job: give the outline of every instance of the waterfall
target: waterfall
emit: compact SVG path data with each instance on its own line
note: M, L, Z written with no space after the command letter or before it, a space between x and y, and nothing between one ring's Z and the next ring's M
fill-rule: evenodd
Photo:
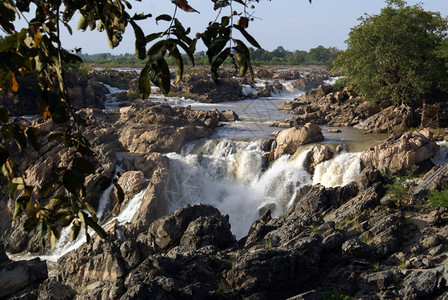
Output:
M315 172L313 178L313 184L321 184L326 187L344 186L353 181L354 181L360 172L360 158L361 152L355 153L342 152L342 153L336 155L333 159L323 162L319 164L315 167Z
M332 159L316 166L314 176L308 173L304 164L312 146L304 146L293 156L285 155L276 160L266 169L265 158L266 153L262 150L263 140L245 141L235 141L223 139L203 141L187 145L180 154L174 153L167 154L170 168L171 184L169 188L170 202L170 212L185 204L208 203L216 207L224 214L228 214L232 229L237 238L241 238L247 235L249 227L258 217L259 210L265 206L270 208L273 217L278 217L283 214L293 202L298 191L306 185L320 183L327 187L345 185L354 180L360 171L360 153L342 153L337 155Z
M431 158L431 161L436 165L443 165L448 163L448 142L446 141L441 141L436 143L440 146L438 147L440 147L438 152Z
M110 198L109 196L114 186L112 183L103 193L100 198L97 211L98 222L103 228L110 224L115 220L121 225L131 221L141 204L145 193L146 188L145 188L131 199L128 202L119 215L111 219L110 218L110 212L108 211L110 202ZM86 240L85 232L82 227L77 239L72 242L70 242L72 222L69 226L65 227L61 230L60 238L56 242L54 249L48 251L46 254L37 256L32 254L27 254L9 255L11 259L17 260L24 259L31 259L37 257L52 262L56 262L61 257L67 253L80 247ZM89 227L88 232L90 236L95 234L94 230ZM122 169L117 166L117 171Z

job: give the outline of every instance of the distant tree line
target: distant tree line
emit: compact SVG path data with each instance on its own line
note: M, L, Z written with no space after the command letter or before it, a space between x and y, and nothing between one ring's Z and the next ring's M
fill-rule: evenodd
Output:
M330 67L337 56L341 51L334 47L325 48L325 47L321 45L308 51L301 50L289 51L280 46L272 51L268 51L263 49L259 49L249 48L252 63L256 65L266 64L269 65L324 65ZM109 64L113 66L134 66L143 65L144 63L137 58L135 54L125 53L127 54L114 55L110 53L100 53L96 54L80 54L80 56L86 63L103 64ZM195 62L196 65L208 65L209 63L205 51L199 51L194 54ZM227 59L225 63L230 64L232 63L231 59ZM189 60L184 59L185 63L190 64ZM168 64L172 64L173 63L168 60Z

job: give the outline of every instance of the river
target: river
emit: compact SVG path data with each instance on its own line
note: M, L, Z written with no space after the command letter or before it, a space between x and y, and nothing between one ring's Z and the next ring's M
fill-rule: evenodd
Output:
M282 120L291 116L278 109L282 102L292 100L304 92L290 88L288 82L284 82L286 93L274 94L270 97L259 98L214 104L205 104L189 99L152 96L151 100L176 105L189 106L193 109L205 109L233 110L240 116L237 122L230 122L217 129L211 139L201 140L185 145L180 153L170 153L166 154L170 161L170 186L168 191L170 202L170 212L185 204L208 203L216 207L224 214L228 214L232 231L239 240L247 234L250 226L259 216L260 208L269 207L273 217L279 217L287 212L288 208L294 201L301 188L307 185L321 184L327 187L344 185L354 180L360 171L360 152L384 140L386 135L364 134L360 131L352 128L339 128L339 133L328 132L326 127L322 127L326 143L334 150L339 145L343 145L346 150L336 154L332 159L316 166L314 174L308 173L304 166L305 159L313 144L303 146L293 155L285 155L268 165L266 156L269 152L269 139L273 139L272 132L280 130L269 125L274 121ZM70 229L66 228L62 232L55 249L40 258L50 261L55 261L64 254L80 246L85 240L84 234L80 234L78 240L69 244ZM141 203L144 190L133 198L125 209L116 218L120 224L131 220ZM112 221L108 216L107 206L110 187L101 199L97 212L104 227ZM113 98L109 97L106 106L111 109L118 107ZM250 88L246 87L246 92L251 93ZM12 258L25 258L21 255Z

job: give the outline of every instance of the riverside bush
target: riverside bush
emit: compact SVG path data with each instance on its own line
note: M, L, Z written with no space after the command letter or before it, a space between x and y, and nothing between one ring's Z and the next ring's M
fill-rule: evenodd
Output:
M444 190L440 191L436 190L429 196L428 200L432 207L434 208L443 207L448 208L448 190Z
M408 187L411 182L415 177L414 173L418 166L413 166L410 171L409 169L404 176L392 175L387 176L394 182L386 185L387 192L390 196L390 198L397 206L401 206L402 204L410 202L412 197L412 189Z
M345 78L338 78L334 84L333 83L332 88L333 92L342 91L344 89L346 85Z

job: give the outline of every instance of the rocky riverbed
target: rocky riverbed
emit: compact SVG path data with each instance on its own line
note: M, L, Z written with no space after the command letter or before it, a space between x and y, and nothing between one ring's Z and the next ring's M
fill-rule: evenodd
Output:
M406 298L446 299L448 277L448 209L441 207L432 208L426 200L433 190L448 190L448 170L443 166L437 166L431 159L438 153L443 135L436 135L430 130L391 134L387 140L359 154L359 170L355 179L346 184L332 187L310 182L300 188L280 216L271 204L259 208L258 218L240 239L235 237L229 216L208 204L185 205L171 212L169 191L173 178L170 173L174 161L166 153L179 152L186 143L210 136L217 127L236 118L232 111L195 111L188 107L174 107L140 101L114 111L95 108L80 109L78 113L87 121L85 135L94 144L97 155L97 172L86 180L91 202L99 210L100 196L114 177L116 166L120 167L118 181L125 194L124 203L117 201L116 190L108 189L108 210L110 218L121 214L136 195L143 191L141 203L129 223L114 219L105 225L110 238L103 240L98 237L59 258L56 264L48 264L40 259L12 261L5 252L45 254L36 233L27 234L22 230L23 220L11 223L13 201L9 199L3 183L0 206L0 298L25 299L324 299L346 296L363 299ZM380 117L377 110L369 107L348 91L334 93L324 85L281 107L298 115L283 122L285 128L274 139L261 143L260 169L267 169L286 155L297 156L302 146L313 143L303 162L303 168L310 174L339 154L325 143L320 125L357 125L368 131L389 131L406 120L406 109L390 107L391 113ZM52 123L35 121L33 125L40 131L44 145L39 153L26 152L19 163L27 172L27 181L39 184L63 159L63 147L55 142L46 142L45 136L55 127ZM397 201L387 187L393 183L393 179L415 165L422 176L408 181L406 201ZM198 166L211 159L203 152L191 157Z

